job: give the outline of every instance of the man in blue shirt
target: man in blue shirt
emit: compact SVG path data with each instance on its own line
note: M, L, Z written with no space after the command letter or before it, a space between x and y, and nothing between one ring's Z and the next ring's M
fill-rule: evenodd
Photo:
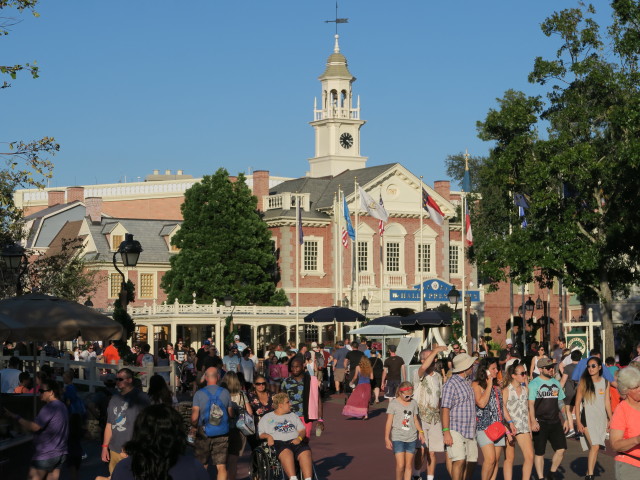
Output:
M587 367L588 359L591 357L596 357L601 358L601 354L599 349L593 348L590 352L589 357L581 359L575 368L572 375L571 379L574 381L579 382L580 378ZM617 389L617 383L608 368L602 368L602 376L611 384Z

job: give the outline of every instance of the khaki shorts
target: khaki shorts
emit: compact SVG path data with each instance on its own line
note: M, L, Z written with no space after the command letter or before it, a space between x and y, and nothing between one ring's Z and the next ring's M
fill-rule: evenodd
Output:
M203 433L200 427L196 436L194 447L194 457L204 465L212 464L215 465L222 465L226 464L227 456L229 445L229 435L224 435L213 437L208 437Z
M334 370L334 375L333 373L334 379L337 383L338 382L342 383L344 381L345 377L345 370L344 368L342 369L338 369Z
M422 429L423 429L426 442L429 451L438 452L444 452L445 450L443 438L442 425L440 421L435 424L430 424L423 421L422 424Z
M109 473L112 474L114 469L117 464L118 463L124 458L121 453L116 452L110 449L110 454L109 469Z
M469 462L477 462L478 456L478 450L476 440L464 438L459 432L454 431L450 431L453 441L453 445L445 448L451 461L456 461L465 460Z

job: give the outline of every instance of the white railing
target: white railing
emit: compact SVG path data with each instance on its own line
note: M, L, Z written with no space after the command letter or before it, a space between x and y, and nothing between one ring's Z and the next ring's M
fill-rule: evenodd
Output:
M110 364L98 363L94 357L86 361L77 361L63 358L49 357L43 355L35 357L35 371L40 371L42 365L47 364L53 368L57 368L61 367L65 370L72 369L79 369L83 378L74 378L73 383L88 386L90 392L94 392L96 387L101 387L105 385L101 379L105 370L116 372L118 370L124 367L128 368L135 373L144 374L148 380L154 373L169 372L170 386L170 390L174 393L176 387L175 376L175 366L173 361L167 366L154 366L140 367L125 365L121 360L118 365ZM33 374L34 368L34 356L17 356L23 363L25 371L28 368ZM0 365L11 358L10 356L0 356ZM143 387L144 391L148 391L148 382L143 382ZM57 380L62 381L62 377L58 375Z
M226 307L215 302L211 304L199 304L195 303L185 304L180 304L176 298L175 303L169 304L165 303L161 304L152 303L151 305L133 306L131 303L128 307L128 311L130 315L169 315L202 314L225 316L231 315L232 310L234 315L256 315L289 316L293 317L298 313L303 316L324 307L320 306L306 307L300 307L296 312L296 308L292 306L260 306L252 305L244 306Z
M360 272L358 277L359 279L359 285L362 287L375 287L375 274L373 273L366 273Z
M384 275L384 287L406 287L406 274L390 274L388 273Z

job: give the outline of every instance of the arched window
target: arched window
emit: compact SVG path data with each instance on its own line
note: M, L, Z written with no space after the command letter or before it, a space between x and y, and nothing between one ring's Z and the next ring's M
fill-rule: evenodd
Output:
M341 93L340 103L340 107L343 108L345 107L345 102L347 98L347 94L346 90L342 90Z
M333 107L337 107L338 103L338 95L336 90L331 90L331 106Z

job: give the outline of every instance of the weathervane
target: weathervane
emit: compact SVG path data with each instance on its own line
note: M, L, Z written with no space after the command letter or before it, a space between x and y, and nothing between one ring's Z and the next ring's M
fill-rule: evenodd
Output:
M338 24L343 23L348 23L348 18L338 18L338 3L336 0L336 16L335 20L326 20L325 23L335 23L336 25L336 36L338 33Z

